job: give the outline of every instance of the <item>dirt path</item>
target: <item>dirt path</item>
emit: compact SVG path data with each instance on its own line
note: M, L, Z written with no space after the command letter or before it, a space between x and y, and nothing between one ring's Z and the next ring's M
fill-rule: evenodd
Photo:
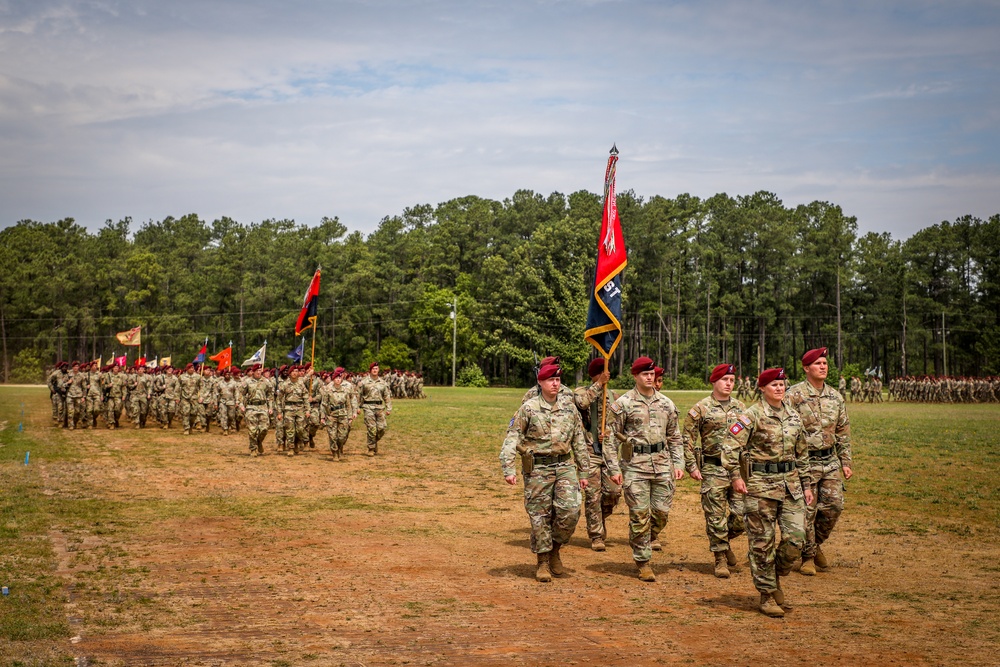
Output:
M83 665L557 665L592 664L883 665L998 664L997 619L1000 615L1000 547L946 534L880 536L874 533L875 518L850 505L827 551L836 567L811 579L794 573L785 584L796 609L779 622L759 615L747 565L741 565L730 581L713 578L697 493L689 483L681 486L665 536L666 550L653 558L659 582L645 585L636 578L625 539L628 521L622 504L611 519L609 549L602 554L591 552L582 523L564 557L571 575L547 585L535 583L520 490L503 486L494 456L424 455L420 444L391 431L377 460L361 456L363 434L353 433L346 462L333 462L322 448L296 458L275 455L249 460L242 435L225 438L218 434L183 437L177 430L76 432L84 464L44 463L47 492L64 498L89 488L94 498L115 501L125 524L103 534L99 528L54 533L53 543L72 596L68 610L80 639L69 648ZM741 560L746 552L745 538L736 547Z

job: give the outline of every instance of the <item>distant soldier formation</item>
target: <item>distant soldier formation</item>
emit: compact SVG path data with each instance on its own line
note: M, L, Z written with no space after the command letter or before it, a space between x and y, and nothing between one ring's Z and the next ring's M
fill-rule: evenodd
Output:
M831 562L823 550L844 508L844 482L853 476L850 429L843 388L826 384L828 367L826 347L808 351L800 360L807 379L789 388L784 368L765 369L754 381L737 377L734 365L723 362L710 370L711 394L695 404L683 419L672 401L660 392L663 370L645 355L635 359L631 367L635 387L619 395L609 390L604 358L595 360L587 368L591 383L572 391L563 386L559 357L544 358L537 371L537 385L527 392L508 426L499 457L505 482L514 486L523 474L524 505L530 521L530 549L536 556L535 578L542 583L565 575L564 552L583 512L592 550L603 553L607 547L606 520L622 495L628 508L628 543L639 580L654 583L653 555L663 549L676 484L686 472L701 483L700 493L714 576L726 580L738 563L732 544L745 533L752 581L760 596L759 611L770 617L782 617L793 607L781 582L796 567L804 577L831 570ZM748 407L736 394L756 398Z
M892 379L888 387L889 398L894 401L924 403L1000 403L1000 376L984 377L956 377L906 376Z
M422 374L395 369L381 375L378 364L371 364L367 373L353 374L340 367L332 371L317 371L309 364L264 368L257 364L245 371L233 366L217 371L205 365L187 364L185 368L109 365L99 367L97 362L58 362L48 376L54 426L69 429L123 428L124 423L141 430L155 425L162 429L181 428L186 436L194 432L209 433L214 423L225 437L246 430L251 458L264 455L266 435L274 430L276 452L292 455L316 448L316 436L325 427L332 458L341 460L354 418L364 413L367 435L367 455L378 455L378 442L384 437L393 399L426 398Z

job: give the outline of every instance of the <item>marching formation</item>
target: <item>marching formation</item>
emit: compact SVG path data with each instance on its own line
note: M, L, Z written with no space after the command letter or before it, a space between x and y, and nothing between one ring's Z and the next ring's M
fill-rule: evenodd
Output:
M909 402L968 403L993 403L1000 402L1000 377L932 377L928 376L918 377L907 376L893 379L889 384L888 393L891 400Z
M726 580L737 563L732 541L746 533L752 582L760 595L759 611L770 617L782 617L792 607L780 582L801 559L798 571L808 577L830 569L829 561L821 547L829 538L844 508L844 481L853 477L849 421L841 391L827 384L826 347L807 351L801 361L807 379L789 388L783 368L765 369L753 384L761 399L748 406L733 395L737 385L734 365L723 363L711 370L712 394L694 405L683 420L673 402L659 391L663 372L650 357L638 357L631 366L635 387L619 396L606 388L609 377L601 357L589 365L590 385L572 391L562 385L558 357L546 357L537 372L537 386L526 393L509 426L499 455L505 482L517 484L517 459L524 479L524 504L531 523L530 550L536 554L536 580L546 582L567 573L561 559L583 511L593 551L605 552L607 535L605 521L623 495L629 510L628 542L639 580L654 583L653 552L661 551L676 484L686 472L701 483L701 500L715 576Z
M316 449L316 435L325 427L332 456L340 461L354 420L363 413L367 437L367 455L377 456L379 442L385 435L393 398L424 398L423 379L419 373L395 370L381 376L378 364L373 362L365 374L353 374L340 367L332 371L315 371L310 364L264 368L257 363L244 372L232 365L219 371L204 365L188 364L184 369L167 366L149 369L143 364L127 368L117 364L99 367L97 363L59 362L48 376L54 426L70 429L98 428L99 417L107 429L122 428L122 414L137 429L146 428L150 418L162 429L171 429L177 421L186 436L194 432L209 432L214 422L225 436L246 430L251 458L264 455L266 434L273 429L277 451L293 456L306 449Z

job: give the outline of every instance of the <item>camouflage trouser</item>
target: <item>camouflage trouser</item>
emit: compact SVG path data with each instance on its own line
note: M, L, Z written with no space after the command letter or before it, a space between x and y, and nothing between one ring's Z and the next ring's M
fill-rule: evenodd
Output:
M105 421L108 428L118 425L123 408L123 402L121 398L109 397L105 402Z
M602 457L591 450L590 455L591 465L588 478L588 486L584 493L585 513L588 535L591 540L598 538L606 538L605 518L610 515L622 496L621 486L612 482L607 468L603 463Z
M732 490L729 477L724 468L711 463L706 463L701 470L703 477L701 485L701 502L706 521L706 530L712 552L724 552L730 548L729 541L744 533L744 496Z
M159 420L162 425L169 426L176 414L177 406L177 399L171 398L163 398L159 405Z
M97 396L88 396L85 400L85 419L88 426L96 428L98 416L102 413L103 401L101 397Z
M228 432L231 428L235 429L236 405L223 403L218 406L218 416L219 424L223 431Z
M200 401L197 405L197 418L198 422L206 432L209 432L210 427L210 423L215 411L212 405L208 403L201 403Z
M328 416L326 419L326 425L331 452L335 453L339 452L342 453L345 445L350 433L351 423L350 415L345 415L341 416Z
M674 488L673 469L666 473L640 475L629 471L627 465L624 477L624 497L629 509L629 543L632 549L634 561L642 562L649 561L652 555L651 542L657 538L666 525L672 504Z
M306 410L304 405L286 405L283 415L284 425L286 433L286 447L291 447L294 451L298 451L301 445L305 446L308 441L308 432L306 424Z
M66 417L68 428L75 428L77 421L85 418L85 399L82 397L67 397L66 402Z
M131 400L132 406L132 417L136 425L143 428L145 425L148 413L148 399L144 396L134 395Z
M524 504L531 524L530 547L533 553L545 553L552 550L553 542L564 544L568 543L580 518L581 496L576 467L571 463L546 466L536 466L530 475L526 476L524 482Z
M365 425L367 434L367 446L369 450L377 450L378 441L382 439L387 429L387 423L384 409L370 406L363 407Z
M264 441L268 430L270 419L266 408L251 406L246 409L245 416L247 427L250 453L256 451L262 454L264 451Z
M844 508L844 488L839 460L835 456L825 461L811 461L808 470L809 487L812 491L813 505L806 505L805 528L805 542L802 552L802 558L814 558L818 546L824 543L831 533Z
M745 522L749 545L751 572L756 589L762 593L772 594L777 588L777 576L787 576L800 553L805 539L805 503L803 498L793 499L787 492L783 501L749 496L745 498L746 507ZM776 544L776 527L781 529L780 544Z
M309 415L307 418L307 430L309 443L314 445L314 438L320 427L320 407L318 402L316 403L310 403L309 410Z
M275 439L278 450L280 451L285 449L287 442L287 435L285 426L286 424L285 419L275 419Z
M195 424L197 417L198 405L194 399L190 399L180 398L180 412L182 419L182 427L187 434Z
M59 393L54 392L51 394L52 412L52 417L54 422L61 425L63 423L65 414L65 398Z

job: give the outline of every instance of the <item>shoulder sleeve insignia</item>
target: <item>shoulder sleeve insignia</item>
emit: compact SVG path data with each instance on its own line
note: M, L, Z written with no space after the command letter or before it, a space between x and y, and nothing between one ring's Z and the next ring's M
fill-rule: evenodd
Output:
M615 413L616 414L620 414L622 411L622 407L617 401L610 406L611 411Z
M688 416L692 419L696 419L700 416L696 408L692 408L688 413Z
M745 429L745 425L738 421L732 425L729 429L730 433L735 436L736 436Z
M746 426L750 426L751 422L750 418L746 415L740 415L738 418L739 422L741 422Z
M513 428L515 420L516 420L516 415L512 417L509 423L508 429L509 429Z

